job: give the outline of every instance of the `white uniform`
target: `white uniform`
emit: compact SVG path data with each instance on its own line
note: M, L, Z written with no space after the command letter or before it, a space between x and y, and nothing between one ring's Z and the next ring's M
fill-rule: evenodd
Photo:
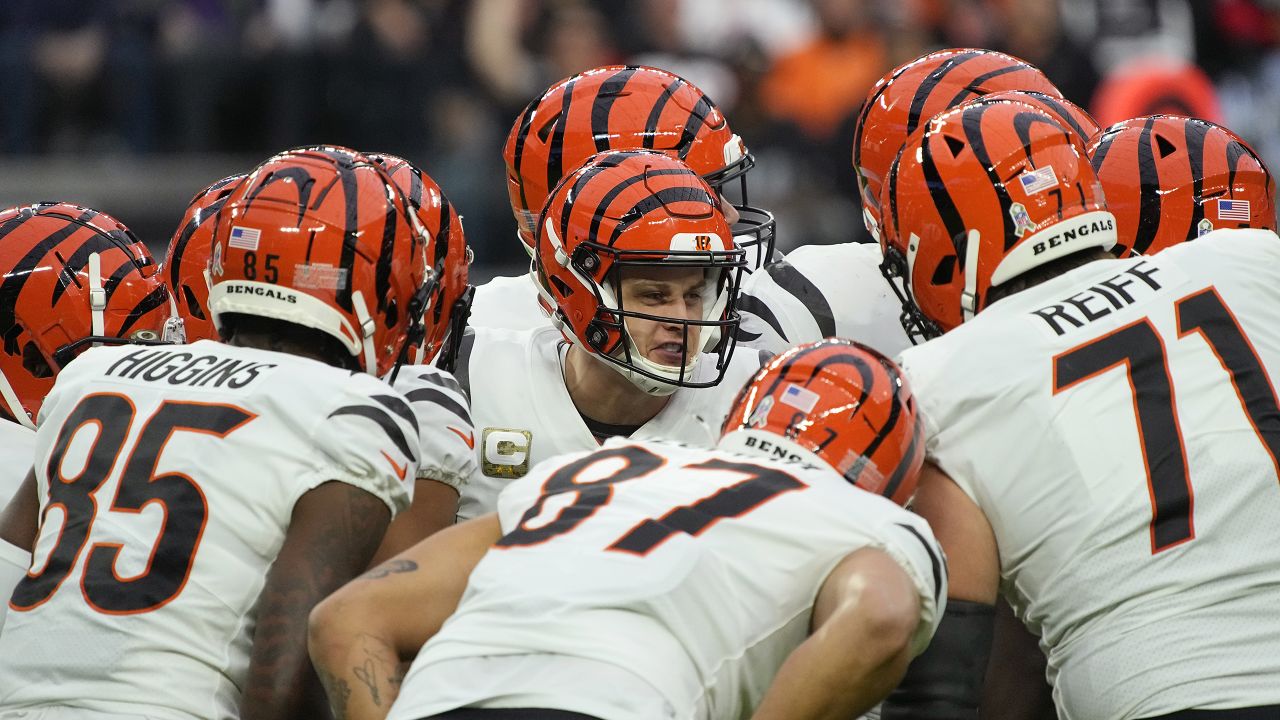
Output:
M877 547L892 556L915 583L921 602L921 623L912 641L915 653L927 646L945 603L945 565L926 522L883 498L854 488L814 456L790 463L739 453L613 438L595 453L569 455L544 464L503 491L497 509L504 537L474 569L458 610L415 658L389 720L414 720L461 706L559 708L611 720L720 720L749 717L788 654L808 635L813 601L822 582L843 556L862 547ZM740 448L747 432L728 437L726 445ZM468 673L479 682L457 681Z
M1266 231L1220 230L1152 257L1091 263L996 303L945 336L903 353L901 359L926 421L929 455L981 509L993 527L1001 557L1002 591L1025 623L1042 637L1060 718L1145 718L1192 708L1216 709L1280 704L1280 485L1275 454L1280 451L1280 417L1273 390L1280 375L1280 239ZM1238 375L1238 392L1223 363ZM1258 413L1261 436L1249 418Z
M4 508L15 494L31 469L33 464L35 441L35 431L15 422L0 420L0 511Z
M550 318L541 311L537 289L532 278L528 273L517 276L496 276L486 283L476 287L468 320L468 326L517 330L550 326Z
M469 393L476 431L475 451L481 470L461 490L460 517L466 519L494 511L499 492L511 480L525 475L533 465L557 454L593 450L600 445L577 410L563 380L562 362L569 345L558 329L548 327L522 332L477 328L464 341L456 374ZM713 447L718 438L721 426L739 389L761 366L761 353L745 348L735 353L720 384L707 388L677 388L664 408L630 436L634 439L675 439L698 447ZM693 381L707 381L715 376L715 356L704 355L694 370Z
M746 276L736 305L743 319L737 335L740 344L778 354L795 345L834 336L855 340L891 356L912 345L900 323L901 305L879 268L882 259L879 245L870 243L843 243L830 245L802 246L782 259Z
M327 480L344 482L374 494L394 513L408 506L418 463L416 418L405 399L380 380L291 355L201 341L187 346L94 348L62 372L42 408L35 452L38 486L45 517L31 562L34 574L17 585L0 645L0 705L5 710L52 705L176 720L236 718L247 671L259 595L288 528L296 500ZM54 456L59 477L52 479L46 469Z
M474 433L467 396L453 375L432 366L420 365L408 365L401 368L393 387L408 400L417 418L419 433L420 459L416 478L434 480L459 489L478 472L474 451Z

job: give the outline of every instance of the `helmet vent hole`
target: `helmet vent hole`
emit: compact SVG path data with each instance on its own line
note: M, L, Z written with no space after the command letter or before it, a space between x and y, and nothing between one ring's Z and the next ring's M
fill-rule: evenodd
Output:
M1161 159L1165 158L1177 151L1177 148L1171 141L1160 135L1156 135L1156 140L1157 150Z
M959 155L964 150L966 143L957 137L947 136L945 139L949 150L953 157Z
M32 342L28 342L24 345L23 352L23 367L33 376L37 378L50 378L54 374L50 365L37 346Z
M187 285L183 285L182 289L184 300L188 310L191 315L201 320L207 320L205 313L192 289Z
M940 261L934 272L931 281L932 285L943 285L948 284L952 281L957 258L955 255L949 255Z
M551 276L550 281L555 287L558 293L563 297L567 297L573 294L573 289L567 282L556 276Z
M553 129L560 119L561 115L562 114L558 113L556 115L548 119L539 129L537 134L541 142L546 143Z

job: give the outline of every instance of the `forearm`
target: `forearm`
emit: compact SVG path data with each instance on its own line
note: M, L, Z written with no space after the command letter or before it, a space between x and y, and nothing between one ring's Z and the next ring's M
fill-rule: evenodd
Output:
M392 644L388 639L363 631L356 625L329 625L323 633L313 634L311 642L312 659L337 720L380 720L386 717L393 702L398 696L403 675L399 658Z
M820 629L797 648L783 664L754 715L752 720L849 720L869 710L889 693L902 677L910 660L910 647L894 633L883 633L873 622L831 624Z
M311 607L325 595L322 589L298 587L264 593L250 658L249 677L241 703L241 720L283 720L305 717L307 710L307 695L319 692L309 659L305 640L307 631L306 613L293 612L290 608Z

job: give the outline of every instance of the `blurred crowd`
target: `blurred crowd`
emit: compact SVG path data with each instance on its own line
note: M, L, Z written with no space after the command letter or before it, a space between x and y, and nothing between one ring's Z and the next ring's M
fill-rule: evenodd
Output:
M751 176L751 200L778 215L779 248L864 239L849 156L855 115L869 87L888 69L933 47L988 47L1018 56L1040 67L1068 98L1092 111L1101 124L1154 111L1183 112L1222 122L1250 140L1273 167L1280 163L1280 0L188 0L6 0L0 4L0 69L6 96L0 107L0 153L7 157L158 156L219 152L259 157L284 147L324 142L407 156L439 180L464 215L468 239L476 251L478 278L519 265L523 259L507 204L501 146L520 108L555 80L607 62L651 64L677 72L705 90L728 115L759 161ZM182 208L162 209L176 222Z

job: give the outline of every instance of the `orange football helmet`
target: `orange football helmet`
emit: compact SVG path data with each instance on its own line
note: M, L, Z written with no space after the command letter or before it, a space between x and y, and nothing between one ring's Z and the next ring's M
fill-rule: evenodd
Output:
M985 49L949 49L926 54L889 72L873 86L858 118L853 145L853 167L857 176L864 219L868 230L879 242L882 229L881 191L890 165L911 134L936 114L981 95L1008 90L1037 91L1053 97L1063 96L1039 69L1015 57Z
M169 245L162 266L172 292L179 317L183 320L187 341L203 339L217 340L219 336L207 310L208 288L207 268L212 246L214 219L235 186L246 175L238 174L219 180L198 193L191 201Z
M107 214L68 203L43 203L0 211L0 336L3 340L0 365L0 414L32 428L43 400L52 387L56 374L92 343L154 343L182 341L181 321L174 317L170 294L148 249L128 228Z
M784 458L797 447L813 454L857 487L904 505L914 496L924 458L925 445L923 423L906 377L893 361L872 348L842 338L831 338L791 348L767 362L737 395L724 425L721 447L752 447L758 452L771 450L762 443L772 443Z
M739 319L735 304L746 253L735 245L713 189L684 163L665 154L635 150L601 153L561 181L549 198L538 227L535 265L546 304L555 308L551 319L568 340L601 359L651 394L669 394L678 386L707 388L720 382L735 345L733 338ZM702 319L654 315L624 306L622 298L622 270L637 267L701 268L704 272ZM627 319L653 320L680 326L682 334L681 361L677 366L658 364L633 349ZM715 352L718 374L704 381L694 380L694 369L702 352Z
M330 145L287 151L266 160L237 185L218 214L210 263L209 311L220 332L235 314L253 315L297 324L332 335L351 353L360 369L382 377L407 355L408 348L421 341L426 304L436 282L425 261L426 232L397 186L380 166L354 150Z
M1120 122L1093 137L1086 149L1105 193L1108 207L1117 216L1118 256L1148 255L1220 228L1254 228L1276 230L1275 180L1258 154L1243 140L1226 128L1204 120L1168 115L1153 115Z
M582 165L592 154L612 150L645 149L666 153L683 161L722 195L727 184L738 179L742 203L734 206L740 217L732 228L737 245L749 252L753 269L768 261L774 245L774 218L770 212L748 205L745 175L756 163L740 137L733 133L717 105L693 84L664 70L641 66L603 66L557 82L525 108L511 129L504 148L511 205L517 221L520 238L531 255L535 252L536 220L551 191L562 177Z
M985 307L988 290L1044 263L1090 247L1112 248L1116 243L1115 217L1107 211L1101 190L1078 136L1041 110L1014 100L961 106L936 116L910 138L893 164L881 198L888 238L882 270L904 303L903 325L912 339L933 337L957 326Z
M474 290L468 283L468 274L473 255L466 241L460 217L439 186L430 176L403 158L387 154L369 154L370 159L382 165L416 212L427 233L426 259L437 280L426 310L424 341L414 362L420 364L434 362L445 371L452 371L469 314Z

